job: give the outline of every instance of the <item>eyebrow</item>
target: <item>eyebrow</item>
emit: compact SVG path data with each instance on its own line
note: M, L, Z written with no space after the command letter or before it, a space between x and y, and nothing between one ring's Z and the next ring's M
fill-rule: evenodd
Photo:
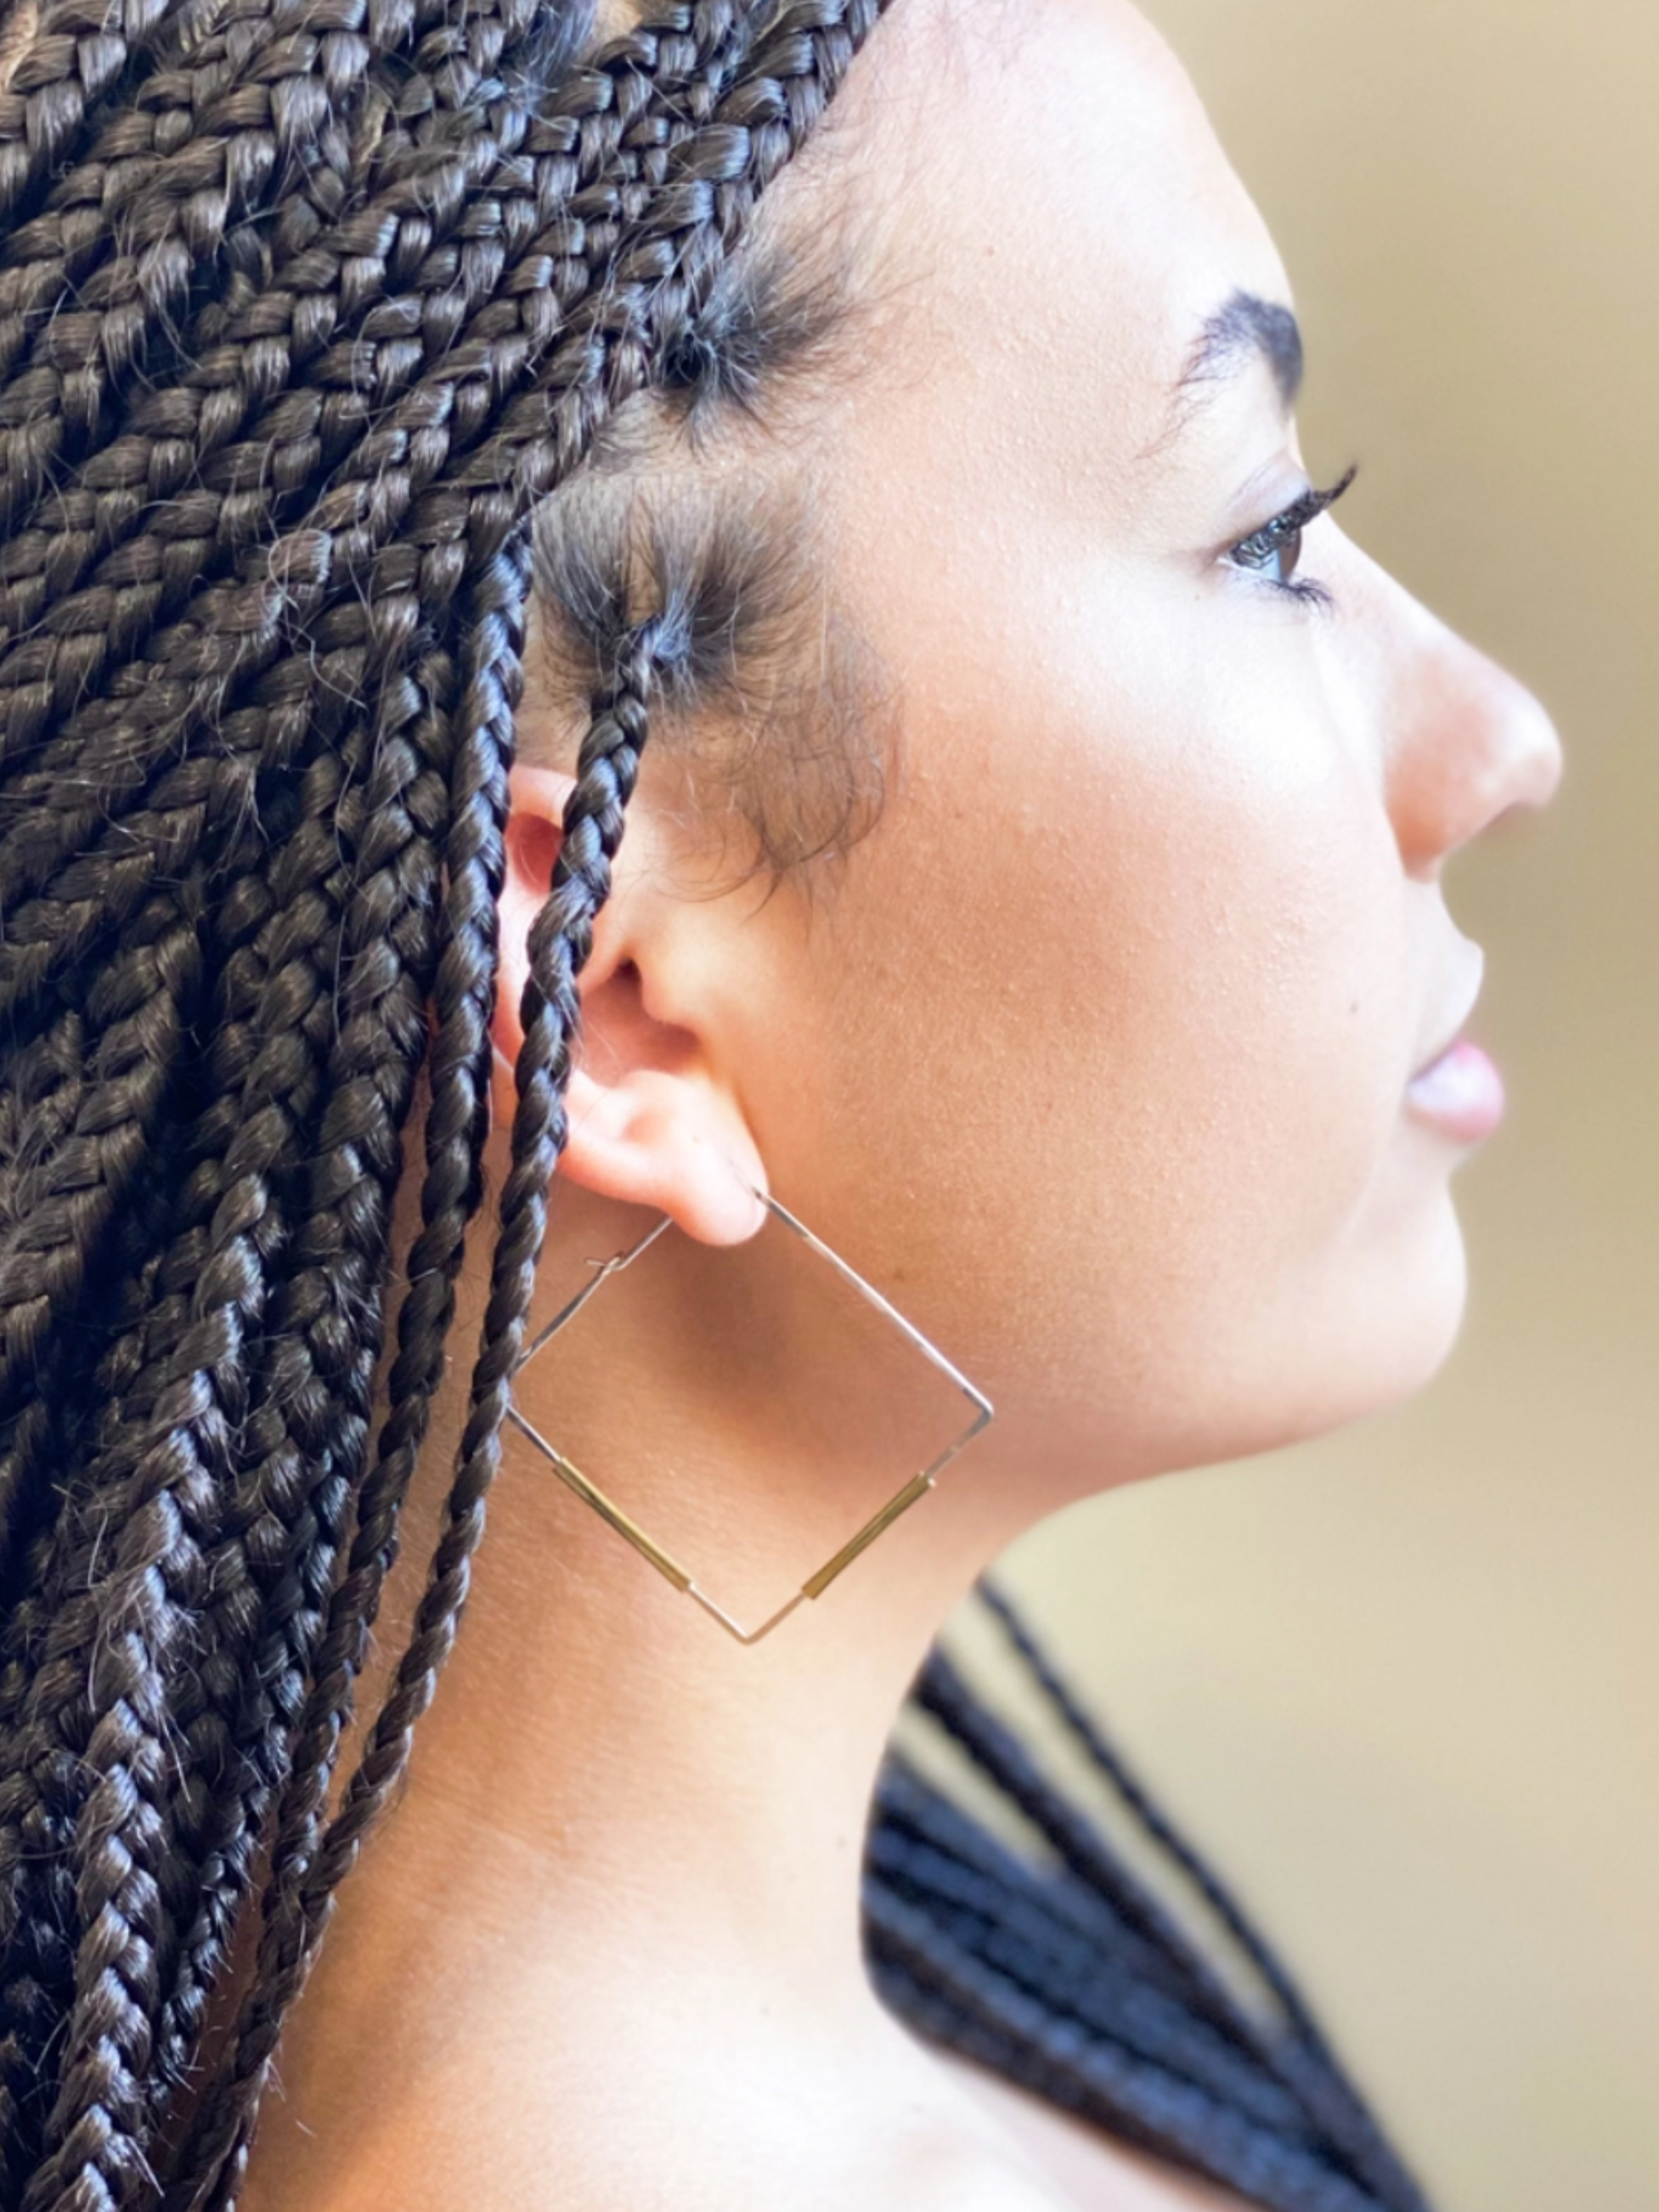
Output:
M1297 318L1290 308L1239 289L1206 319L1190 348L1182 373L1174 387L1166 446L1178 438L1195 413L1207 404L1212 394L1204 388L1234 380L1251 362L1264 361L1273 373L1286 416L1292 410L1302 387L1304 368L1304 343Z

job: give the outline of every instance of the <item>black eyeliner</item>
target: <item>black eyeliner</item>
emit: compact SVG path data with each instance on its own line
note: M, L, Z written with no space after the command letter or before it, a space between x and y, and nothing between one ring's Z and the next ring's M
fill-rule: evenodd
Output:
M1248 574L1263 569L1281 539L1298 534L1346 493L1359 471L1358 462L1352 464L1335 483L1326 489L1310 488L1279 514L1233 544L1228 550L1229 558L1254 548L1259 557L1232 562ZM1301 602L1328 608L1334 603L1328 588L1314 579L1282 580L1265 575L1261 578L1273 590Z

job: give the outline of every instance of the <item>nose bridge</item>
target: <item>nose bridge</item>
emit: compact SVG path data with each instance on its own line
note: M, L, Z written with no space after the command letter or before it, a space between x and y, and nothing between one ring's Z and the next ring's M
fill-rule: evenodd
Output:
M1409 866L1431 869L1513 808L1547 805L1559 782L1563 750L1553 721L1539 699L1511 673L1396 587L1397 597L1389 655L1393 738L1388 769L1389 808L1403 857Z

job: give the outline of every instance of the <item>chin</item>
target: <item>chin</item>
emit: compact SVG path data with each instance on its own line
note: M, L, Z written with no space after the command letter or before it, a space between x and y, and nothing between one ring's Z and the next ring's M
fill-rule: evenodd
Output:
M1273 1297L1265 1285L1231 1286L1224 1302L1171 1343L1127 1420L1121 1403L1105 1409L1093 1399L1053 1423L1042 1453L1066 1502L1147 1476L1215 1466L1305 1442L1395 1406L1423 1389L1443 1367L1460 1335L1468 1298L1468 1264L1461 1225L1443 1186L1431 1206L1419 1212L1411 1232L1328 1253ZM1242 1334L1230 1324L1245 1314L1255 1323ZM1115 1468L1111 1481L1102 1483L1103 1464Z
M1279 1441L1288 1443L1332 1430L1403 1402L1427 1385L1447 1363L1460 1334L1468 1302L1469 1266L1462 1228L1448 1192L1443 1188L1407 1250L1393 1243L1358 1263L1344 1295L1332 1291L1322 1327L1304 1339L1297 1372L1286 1375L1287 1395L1297 1415Z
M1468 1301L1469 1274L1468 1255L1462 1231L1449 1194L1437 1207L1431 1250L1408 1300L1395 1299L1401 1310L1398 1324L1395 1382L1382 1402L1393 1403L1416 1392L1434 1377L1452 1352L1460 1335Z
M1363 1255L1346 1252L1336 1273L1328 1267L1263 1321L1267 1333L1229 1362L1236 1388L1180 1442L1180 1466L1211 1465L1302 1443L1397 1405L1425 1387L1443 1368L1459 1337L1467 1303L1469 1273L1462 1229L1443 1189L1428 1217L1419 1223L1407 1250L1395 1239Z

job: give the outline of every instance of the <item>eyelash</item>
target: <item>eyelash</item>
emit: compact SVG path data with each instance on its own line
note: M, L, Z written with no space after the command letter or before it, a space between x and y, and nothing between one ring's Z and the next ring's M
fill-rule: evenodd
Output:
M1345 494L1358 475L1358 464L1353 464L1334 486L1326 490L1309 489L1278 515L1230 547L1225 556L1229 562L1252 574L1259 573L1291 542L1292 566L1299 556L1301 532ZM1284 579L1269 575L1262 577L1269 588L1305 605L1328 610L1335 603L1328 587L1313 579Z

